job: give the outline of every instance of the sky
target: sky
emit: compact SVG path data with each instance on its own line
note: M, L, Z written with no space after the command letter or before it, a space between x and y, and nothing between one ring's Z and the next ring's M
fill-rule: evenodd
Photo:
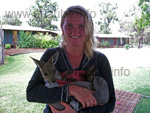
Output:
M98 17L97 15L98 11L99 3L104 2L109 2L113 4L117 3L118 7L118 16L120 16L121 17L125 11L126 10L133 4L137 4L137 1L139 0L129 0L131 1L125 0L51 0L52 2L55 1L58 3L59 7L59 8L56 14L57 14L59 21L58 20L57 25L60 21L60 17L63 10L64 12L66 8L72 5L80 5L84 7L85 7L85 9L89 10L89 11L94 18L93 17L93 21L97 21ZM32 5L34 5L35 0L0 0L0 20L4 14L9 12L9 11L13 12L12 11L18 12L17 11L21 12L25 12L29 10L27 9ZM28 20L27 16L26 18L22 16L21 16L20 20L23 21L23 26L27 25L26 21Z

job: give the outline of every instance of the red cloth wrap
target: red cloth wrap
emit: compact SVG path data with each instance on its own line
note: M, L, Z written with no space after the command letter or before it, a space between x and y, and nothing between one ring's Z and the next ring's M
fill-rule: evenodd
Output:
M72 79L76 79L77 81L86 81L86 79L82 77L81 77L86 75L86 71L83 70L79 70L79 71L73 71L73 73L67 76L67 78L72 78ZM59 86L62 86L71 82L71 81L61 81L61 80L57 80L57 82ZM63 72L60 74L62 78L65 75L65 72ZM83 75L81 76L81 75Z

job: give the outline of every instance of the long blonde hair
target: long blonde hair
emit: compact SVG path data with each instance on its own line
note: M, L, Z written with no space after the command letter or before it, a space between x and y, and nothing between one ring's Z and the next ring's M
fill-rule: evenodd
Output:
M70 7L66 10L62 16L61 22L61 26L63 26L66 15L71 13L75 13L80 14L84 17L85 23L85 31L86 37L84 43L84 51L85 55L89 58L93 57L93 50L95 46L94 35L94 28L93 21L91 16L87 11L86 9L80 6L72 6ZM64 47L66 43L66 41L64 36L62 33L62 39L61 46Z

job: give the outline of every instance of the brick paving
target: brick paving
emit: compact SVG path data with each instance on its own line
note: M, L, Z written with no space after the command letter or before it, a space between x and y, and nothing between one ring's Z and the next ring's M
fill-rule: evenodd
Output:
M118 89L114 92L116 92L116 102L115 111L114 109L113 113L132 113L138 102L142 95L140 94L130 92L119 90Z

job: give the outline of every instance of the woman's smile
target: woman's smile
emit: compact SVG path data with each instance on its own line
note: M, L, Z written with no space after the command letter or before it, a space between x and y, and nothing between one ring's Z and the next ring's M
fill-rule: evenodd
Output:
M77 37L71 37L75 39L80 38L79 36Z

